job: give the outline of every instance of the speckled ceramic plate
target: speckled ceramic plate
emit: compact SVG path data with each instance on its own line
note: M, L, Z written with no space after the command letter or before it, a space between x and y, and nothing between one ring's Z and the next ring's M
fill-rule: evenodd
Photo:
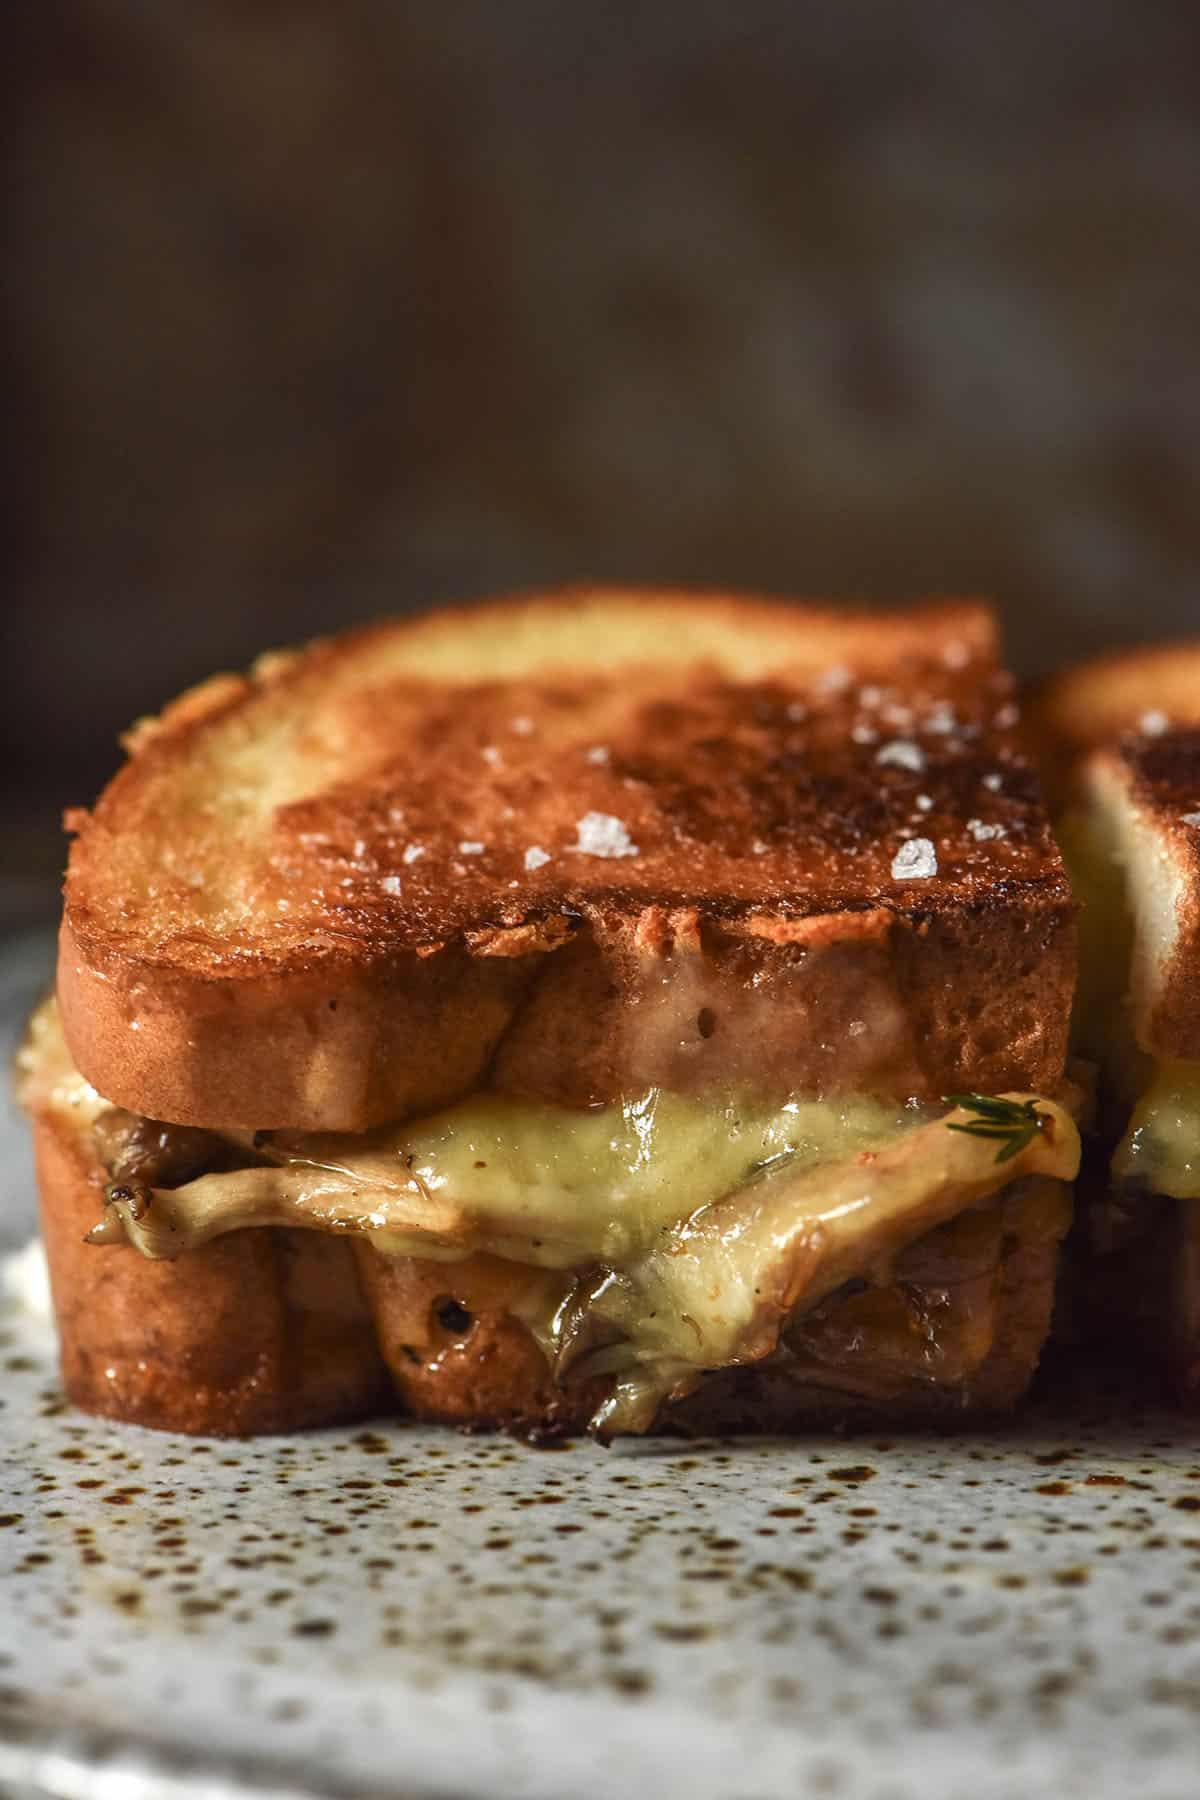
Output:
M188 1440L85 1420L58 1396L50 1330L13 1311L0 1324L0 1793L79 1800L241 1795L621 1797L644 1794L753 1800L810 1794L856 1800L1030 1800L1031 1795L1193 1800L1200 1787L1200 1459L1190 1428L1083 1385L1082 1398L1044 1396L1018 1429L969 1441L868 1439L539 1451L394 1424L244 1445ZM3 1145L5 1235L18 1241L31 1209L24 1151L10 1124ZM45 944L28 940L7 958L9 1021L36 986Z

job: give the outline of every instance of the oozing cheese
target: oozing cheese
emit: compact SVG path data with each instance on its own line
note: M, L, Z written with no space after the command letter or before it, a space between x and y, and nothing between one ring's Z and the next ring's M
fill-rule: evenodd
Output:
M1151 1075L1138 1100L1125 1133L1113 1156L1113 1177L1126 1185L1184 1200L1200 1199L1200 1063L1172 1061L1153 1065Z
M1012 1159L997 1163L997 1143L865 1101L845 1107L798 1101L758 1115L746 1106L716 1108L655 1093L615 1110L577 1114L493 1096L477 1097L433 1119L358 1139L303 1139L267 1146L273 1165L201 1177L178 1189L133 1195L110 1204L96 1242L127 1238L148 1257L171 1257L231 1230L271 1224L359 1234L385 1253L451 1259L482 1253L559 1274L530 1320L560 1380L572 1372L613 1375L614 1389L593 1422L601 1431L646 1429L664 1398L686 1394L705 1370L759 1359L774 1350L786 1320L853 1279L887 1280L892 1259L914 1240L1026 1175L1069 1182L1077 1171L1079 1139L1069 1115L1050 1101L1038 1101L1046 1125Z
M1200 1064L1181 1061L1156 1062L1136 1044L1129 989L1134 976L1134 924L1129 887L1130 852L1121 835L1121 822L1097 806L1087 813L1071 813L1059 825L1059 840L1075 882L1088 899L1080 921L1080 979L1073 1022L1075 1048L1099 1063L1109 1100L1128 1121L1112 1156L1111 1173L1117 1185L1180 1199L1200 1199Z
M715 1102L650 1090L619 1107L575 1111L482 1092L435 1116L355 1137L272 1134L254 1144L256 1166L200 1176L178 1187L114 1189L93 1243L131 1243L148 1258L171 1258L228 1232L262 1225L355 1233L386 1254L452 1261L483 1253L543 1274L528 1321L559 1378L601 1373L613 1376L613 1390L593 1422L603 1432L646 1429L664 1398L686 1394L705 1370L758 1360L773 1351L788 1320L854 1279L887 1281L892 1260L915 1240L1024 1177L1070 1182L1078 1168L1079 1140L1070 1115L1050 1100L1037 1100L1042 1127L1004 1161L997 1140L947 1128L968 1121L866 1099L762 1103L737 1095ZM51 1076L48 1057L41 1068L42 1102L79 1108L80 1094L61 1065Z

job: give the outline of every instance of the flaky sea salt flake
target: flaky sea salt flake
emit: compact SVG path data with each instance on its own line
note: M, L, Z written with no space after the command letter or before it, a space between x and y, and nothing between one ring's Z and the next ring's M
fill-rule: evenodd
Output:
M577 823L577 841L568 848L574 852L602 858L618 858L639 855L638 846L633 843L624 822L613 815L590 810Z
M524 860L525 869L532 872L549 863L551 859L548 853L540 847L535 845L530 847L525 851Z
M894 766L915 773L920 773L925 769L926 761L924 753L916 743L908 740L896 739L881 746L875 757L876 763L882 766Z
M916 837L903 844L894 856L891 867L892 878L897 880L918 879L928 879L936 876L938 869L935 846L929 838Z

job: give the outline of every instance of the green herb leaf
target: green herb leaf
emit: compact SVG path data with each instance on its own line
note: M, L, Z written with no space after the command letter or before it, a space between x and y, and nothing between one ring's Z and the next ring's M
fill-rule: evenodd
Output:
M1039 1112L1034 1101L1011 1101L990 1096L973 1094L944 1095L945 1104L978 1115L965 1123L947 1123L947 1129L977 1138L998 1142L1001 1146L995 1158L996 1164L1004 1163L1019 1155L1048 1124L1048 1115Z

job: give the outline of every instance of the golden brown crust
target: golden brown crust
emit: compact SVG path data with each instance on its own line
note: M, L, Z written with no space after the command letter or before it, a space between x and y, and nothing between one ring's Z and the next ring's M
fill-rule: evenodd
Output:
M632 1027L654 946L644 921L689 914L693 931L674 937L681 956L699 946L706 979L747 961L737 947L756 938L763 969L790 976L801 959L848 974L842 946L861 953L884 1010L923 994L924 1013L897 1065L871 1071L879 1091L1052 1086L1060 1076L1074 951L1073 906L1016 729L987 611L970 603L871 615L765 605L737 597L578 594L375 627L185 698L136 738L135 753L89 816L77 813L58 976L66 1032L82 1071L114 1102L159 1118L225 1127L359 1130L466 1092L489 1063L524 1090L561 1098L560 1059L550 1054L585 976L609 1016L571 1060L575 1097L612 1098L635 1078ZM936 844L937 874L906 880L892 872L895 853L917 836ZM696 1064L720 1065L728 1032Z
M1030 696L1027 727L1043 758L1043 779L1047 782L1069 780L1072 766L1091 750L1114 743L1125 734L1135 733L1148 713L1153 727L1159 724L1158 714L1168 728L1200 726L1200 644L1194 641L1177 641L1113 651L1069 668L1041 683Z
M535 973L534 960L474 957L461 944L434 957L398 956L390 967L348 968L334 976L319 970L262 971L256 978L196 976L173 969L151 969L119 953L81 949L68 916L60 932L57 993L72 1052L80 1069L93 1073L105 1098L147 1116L226 1129L364 1129L402 1114L437 1110L476 1086Z
M1139 1022L1139 1038L1159 1056L1200 1060L1200 729L1172 729L1160 735L1128 742L1122 746L1123 771L1132 808L1153 840L1153 851L1159 864L1170 869L1173 880L1172 930L1155 982L1144 995ZM1195 671L1200 687L1200 658Z
M1135 1031L1141 1046L1158 1057L1200 1059L1200 643L1192 642L1114 653L1060 674L1034 695L1029 724L1041 756L1043 776L1065 816L1076 809L1108 815L1115 825L1120 852L1125 863L1137 939L1132 980Z
M89 1154L88 1141L73 1124L44 1111L33 1118L42 1223L59 1335L63 1383L70 1398L83 1409L143 1425L208 1435L248 1435L287 1431L367 1416L387 1405L390 1390L357 1284L349 1246L301 1232L254 1230L233 1234L173 1262L148 1262L130 1248L96 1250L82 1241L102 1211L104 1171Z

